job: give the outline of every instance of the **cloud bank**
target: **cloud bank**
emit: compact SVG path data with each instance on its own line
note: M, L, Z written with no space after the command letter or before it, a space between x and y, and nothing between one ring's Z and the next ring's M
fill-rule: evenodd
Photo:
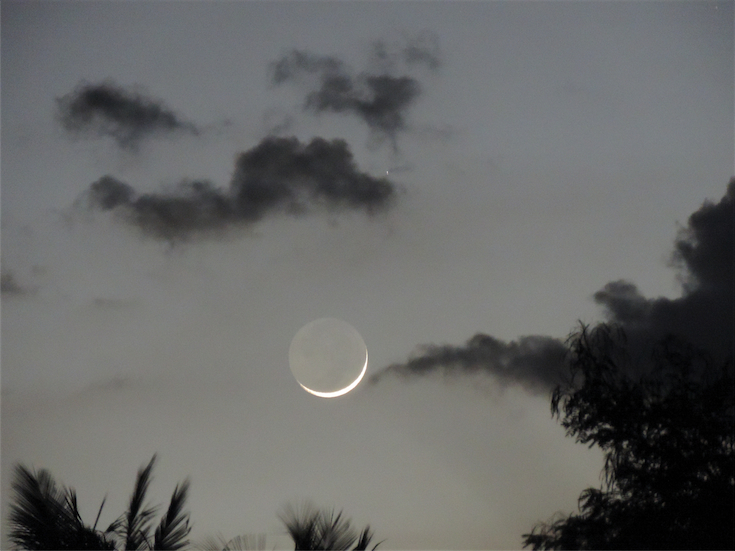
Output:
M150 236L171 241L184 240L196 234L221 231L233 226L253 223L270 214L302 215L317 210L337 211L360 210L373 214L388 208L396 197L397 189L386 177L378 178L359 171L345 140L314 138L308 143L302 143L296 138L269 137L237 157L234 173L228 189L222 189L205 180L180 183L176 188L155 193L139 194L128 184L108 175L91 184L78 203L95 210L114 211L122 215L124 220Z
M390 365L371 377L370 381L374 384L389 374L394 374L404 377L427 375L438 371L447 374L469 374L485 372L491 374L500 384L519 384L535 392L544 391L559 382L559 376L563 373L566 348L559 340L543 336L524 336L515 341L507 343L486 334L478 333L461 346L443 345L425 345L419 348L419 352L404 363Z
M594 295L594 300L604 307L607 320L622 325L633 351L650 351L651 343L668 335L680 336L710 353L719 361L735 355L735 178L729 182L725 196L717 203L706 202L690 216L687 226L681 230L675 241L672 264L679 269L683 287L682 296L675 299L661 298L649 299L641 294L633 283L621 280L610 282ZM391 365L372 376L371 382L375 383L391 374L408 377L438 372L464 374L484 372L503 384L516 383L533 392L552 390L559 381L558 377L564 372L565 345L560 341L547 336L526 336L507 344L489 335L477 334L463 345L427 345L420 347L418 353L405 362Z
M673 263L679 270L683 288L682 296L676 299L660 298L650 299L643 297L633 283L622 280L610 282L594 295L595 301L604 307L608 319L623 326L630 340L639 343L673 334L682 336L720 358L733 354L735 334L735 178L729 182L725 196L717 203L706 202L689 217L688 225L682 229L676 239L672 257Z
M363 71L355 75L341 59L331 56L321 56L295 49L270 65L271 81L276 86L292 81L307 90L303 106L304 110L316 113L331 112L356 116L379 136L389 138L395 150L397 135L406 128L406 113L421 93L420 83L414 78L406 75L396 76L392 74L399 61L406 65L424 65L434 70L439 67L439 50L437 37L432 33L425 31L412 39L400 50L392 49L383 42L374 42L371 60L380 68L377 72Z
M153 136L183 134L198 135L200 131L194 124L180 118L161 101L145 96L122 87L111 81L106 81L98 84L82 83L72 92L56 100L59 119L64 129L74 135L86 134L103 137L112 137L122 149L136 150L142 140Z

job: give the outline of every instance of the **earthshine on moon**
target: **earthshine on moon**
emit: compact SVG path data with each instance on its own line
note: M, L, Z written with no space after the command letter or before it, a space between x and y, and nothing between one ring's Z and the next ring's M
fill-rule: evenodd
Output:
M368 360L367 348L361 336L350 324L335 318L321 318L308 323L297 332L289 346L289 364L292 372L297 381L304 390L319 397L330 398L345 394L355 388L364 376L367 368Z

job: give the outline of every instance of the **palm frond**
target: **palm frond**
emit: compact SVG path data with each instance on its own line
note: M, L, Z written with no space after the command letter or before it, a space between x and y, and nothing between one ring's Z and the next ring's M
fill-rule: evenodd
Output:
M227 547L228 541L222 534L212 535L210 534L199 539L191 545L193 549L199 551L221 551Z
M187 478L181 485L177 485L172 496L166 515L164 516L155 532L153 550L169 550L174 551L180 549L189 543L186 538L191 530L189 523L189 514L183 511L190 483Z
M259 534L245 534L236 536L228 540L221 534L215 536L211 535L206 536L193 543L191 549L199 551L261 551L265 550L266 538L266 534L261 533Z
M95 530L101 514L103 508L106 501L107 493L103 498L94 524L92 527L93 530Z
M107 528L104 533L114 533L119 534L122 532L124 524L124 517L121 516L113 521Z
M353 551L367 551L368 547L373 538L373 534L368 524L361 533L359 537L356 545L353 549ZM380 544L385 540L380 541L372 547L371 551L375 551Z
M66 521L67 533L66 549L78 551L87 550L91 551L108 550L115 550L114 542L95 530L95 528L86 526L79 511L78 505L77 494L73 488L64 488L66 510L67 510L65 517Z
M358 537L351 525L350 520L344 518L342 511L337 513L332 509L317 509L309 501L296 508L288 504L279 515L295 545L295 550L330 551L348 551L357 542L356 551L365 551L372 538L372 534L368 525Z
M13 485L15 500L11 503L9 519L10 529L9 537L13 543L24 549L91 550L114 549L113 543L99 533L85 525L78 510L77 499L75 491L56 484L50 473L45 470L34 473L21 465L17 465Z
M263 551L265 548L265 534L245 534L236 536L227 542L226 546L221 551Z
M348 550L357 538L353 530L350 525L350 521L342 518L342 510L335 515L334 510L322 510L320 515L318 524L319 530L319 549L328 550Z
M295 545L295 551L310 550L317 549L318 537L317 523L320 512L309 502L304 502L297 509L289 503L278 515L279 519L282 521Z
M60 541L65 519L64 494L62 490L58 488L51 474L45 470L34 473L22 465L16 465L15 476L12 486L15 495L14 500L10 507L9 522L10 528L9 538L17 545L26 549L50 549Z
M125 541L125 550L137 550L151 547L150 534L152 519L156 511L157 507L144 506L145 497L152 478L152 470L157 457L155 453L147 466L138 470L135 487L130 499L128 509L119 520L118 529Z
M76 491L72 488L65 488L63 491L64 495L65 507L68 513L69 520L72 520L74 526L78 528L85 526L78 508L78 503Z

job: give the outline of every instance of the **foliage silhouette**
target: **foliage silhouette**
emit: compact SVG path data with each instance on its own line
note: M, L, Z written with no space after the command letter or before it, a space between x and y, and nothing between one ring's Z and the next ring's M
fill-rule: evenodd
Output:
M605 454L602 487L585 489L579 497L579 513L537 524L530 534L523 534L524 546L540 549L732 549L735 545L735 412L732 358L717 366L706 353L677 338L668 337L656 345L651 362L636 365L628 354L624 330L616 326L601 324L591 329L583 325L567 341L571 378L554 390L551 402L552 415L560 419L568 436L574 436L579 443L599 446Z
M176 486L173 494L166 514L162 519L154 534L153 550L169 550L174 551L186 546L188 542L186 539L190 531L188 513L185 513L183 508L188 494L189 485L189 481L187 480L181 484Z
M183 511L189 487L188 480L176 486L167 511L151 538L150 532L156 508L144 506L145 496L151 480L151 474L156 458L155 454L146 467L140 469L127 511L102 531L95 530L105 499L101 505L94 526L85 525L78 510L75 490L58 485L46 469L36 473L19 464L15 469L15 479L12 486L16 497L10 506L9 522L10 528L9 538L17 548L32 550L178 550L188 544L187 537L190 531L188 514Z
M222 534L212 535L207 535L192 545L192 549L199 551L265 551L265 546L266 534L261 533L259 534L242 534L228 540Z
M308 502L295 509L290 503L278 516L285 526L295 545L295 551L307 550L322 551L366 551L374 536L369 525L357 536L350 524L350 520L344 519L341 511L335 515L335 510L318 509ZM382 541L370 549L374 551Z
M41 470L37 473L28 469L22 465L17 465L15 471L15 479L11 485L16 498L10 507L9 520L10 531L9 538L18 548L36 550L115 550L114 543L107 535L85 525L82 520L78 510L75 490L58 485L47 470Z

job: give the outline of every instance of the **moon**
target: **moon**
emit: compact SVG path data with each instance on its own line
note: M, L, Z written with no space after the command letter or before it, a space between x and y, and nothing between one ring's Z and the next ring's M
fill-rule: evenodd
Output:
M303 389L314 395L325 398L331 398L343 395L354 389L365 375L368 363L368 356L366 344L356 329L346 322L335 318L320 318L306 324L294 335L289 348L289 366L296 380Z

